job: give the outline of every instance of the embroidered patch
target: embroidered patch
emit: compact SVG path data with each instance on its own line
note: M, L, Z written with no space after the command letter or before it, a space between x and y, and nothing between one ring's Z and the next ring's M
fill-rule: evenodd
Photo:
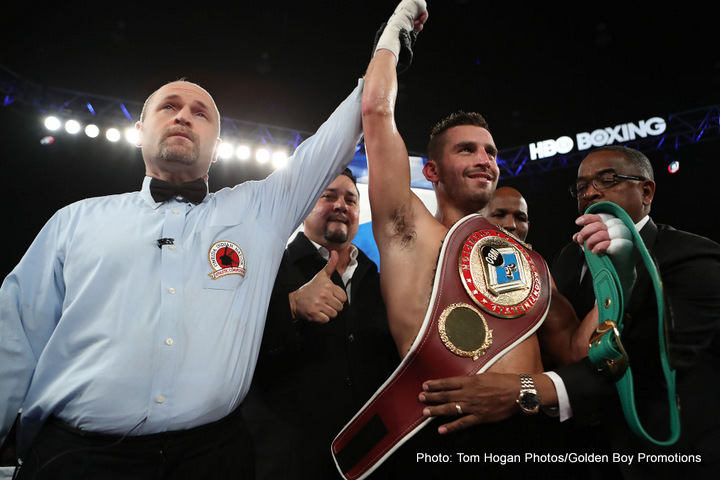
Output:
M463 246L459 260L459 268L463 283L469 295L480 308L494 315L507 318L514 318L524 315L532 309L539 297L541 286L538 270L527 251L512 237L500 231L488 230L479 230L470 235Z
M217 279L227 275L238 275L245 276L245 260L242 250L234 243L227 241L220 241L213 244L209 251L208 257L210 264L214 271L208 275L213 279Z

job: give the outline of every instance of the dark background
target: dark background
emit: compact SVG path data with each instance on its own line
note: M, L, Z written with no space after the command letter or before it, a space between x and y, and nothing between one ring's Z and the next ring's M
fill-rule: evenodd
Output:
M691 3L633 5L610 2L501 2L448 0L429 2L430 18L416 45L414 66L402 75L396 121L411 152L423 154L430 126L457 109L484 113L500 150L558 137L719 104L720 64L714 12ZM395 7L395 0L351 2L268 0L262 2L198 3L145 2L121 7L99 2L82 6L60 5L38 8L17 4L3 7L0 29L0 65L34 84L141 102L161 84L184 76L211 91L223 116L312 133L353 87L367 65L375 32ZM126 144L109 145L104 140L60 135L51 147L38 143L44 134L38 109L25 105L0 106L1 178L8 194L4 197L1 276L8 274L47 219L61 206L82 198L139 189L144 170L139 150ZM717 140L682 147L647 152L656 169L658 189L652 212L655 220L720 240L720 225L712 203L719 174ZM550 260L574 232L575 204L565 191L576 175L576 166L527 176L501 179L500 183L517 187L529 201L531 222L529 241ZM267 170L218 162L210 171L211 190L267 175ZM666 170L668 159L681 160L680 172L671 176Z

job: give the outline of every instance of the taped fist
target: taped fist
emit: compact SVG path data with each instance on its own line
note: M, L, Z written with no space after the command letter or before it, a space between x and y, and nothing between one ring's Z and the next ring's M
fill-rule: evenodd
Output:
M376 37L374 52L380 49L386 49L392 51L398 63L398 72L404 71L410 65L412 58L412 47L415 41L417 34L421 31L428 16L425 0L402 0L386 23L382 26Z

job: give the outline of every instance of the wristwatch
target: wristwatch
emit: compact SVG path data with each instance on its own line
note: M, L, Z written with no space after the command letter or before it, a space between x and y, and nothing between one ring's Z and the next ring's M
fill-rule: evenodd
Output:
M521 374L520 377L521 383L521 387L517 402L524 414L528 415L533 414L537 414L539 410L541 399L537 392L531 375L527 374Z

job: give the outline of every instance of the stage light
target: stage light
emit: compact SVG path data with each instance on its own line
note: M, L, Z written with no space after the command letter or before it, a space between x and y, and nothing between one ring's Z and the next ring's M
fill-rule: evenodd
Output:
M65 128L66 132L73 135L78 133L81 129L81 127L79 123L75 120L70 119L72 120L68 120L65 124Z
M107 130L105 135L107 140L111 142L116 142L120 140L121 136L120 132L116 129L115 128L111 128Z
M267 163L270 159L270 153L267 149L263 148L259 148L256 152L255 158L258 163L263 164Z
M668 169L669 173L673 174L678 172L679 168L680 168L679 161L673 161L669 164Z
M52 116L49 116L45 118L44 123L45 127L49 130L54 131L60 128L61 124L60 120L56 117Z
M58 131L72 135L82 132L89 138L97 138L103 135L108 142L124 144L123 139L132 145L137 145L138 133L135 127L111 127L93 123L85 124L84 120L91 121L97 118L83 117L79 120L67 118L67 112L62 112L58 114L43 115L42 121L48 135L39 141L44 145L51 145L57 139ZM242 140L249 143L239 144L238 138L230 138L220 143L217 153L217 159L225 161L236 159L242 162L252 160L257 165L267 165L274 170L285 167L294 148L286 145L263 141L255 143L255 140L246 138ZM86 106L88 111L92 113L96 112L95 107L88 102ZM129 125L126 121L121 125Z
M98 126L93 124L90 124L85 127L85 134L90 138L96 138L99 134L100 131Z
M138 132L135 127L128 127L125 131L125 137L126 141L132 145L136 145L137 144L138 136Z
M240 145L236 150L236 155L239 159L244 161L249 159L251 155L251 151L249 147L244 145Z
M288 160L288 156L286 152L283 151L273 152L272 158L272 162L273 166L276 170L282 168L286 165Z
M234 151L234 147L230 144L224 142L220 144L218 152L218 157L222 159L226 160L230 159L233 155Z

